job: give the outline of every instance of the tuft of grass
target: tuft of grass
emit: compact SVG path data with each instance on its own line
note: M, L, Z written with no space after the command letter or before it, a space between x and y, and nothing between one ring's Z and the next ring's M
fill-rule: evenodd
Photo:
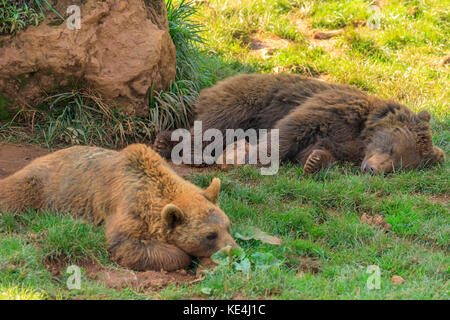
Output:
M0 0L0 34L11 34L17 31L24 30L29 25L39 25L42 20L45 19L45 12L50 11L59 19L63 22L64 17L58 12L48 0L14 0L10 1L6 0Z
M202 24L195 21L194 18L197 14L198 10L193 1L187 0L176 1L171 0L167 0L166 5L168 13L169 27L169 31L176 48L177 65L176 68L176 79L167 90L159 92L151 91L149 100L150 110L150 122L155 124L158 131L163 130L169 130L177 128L187 128L191 125L193 118L193 110L200 91L206 87L212 86L218 78L216 74L216 64L219 63L216 59L209 57L200 49L200 46L205 44L202 34L204 32ZM222 63L219 67L221 72L224 72L224 66Z
M192 17L196 12L196 8L192 6L192 2L188 0L183 0L176 4L171 0L167 0L166 5L169 23L169 31L176 48L177 65L176 66L176 79L167 90L156 92L151 90L149 99L150 113L150 121L156 125L157 130L168 130L183 127L189 127L192 119L194 105L200 91L203 86L210 84L208 75L203 72L204 62L198 49L197 45L203 42L201 35L201 25L192 21Z
M46 145L49 149L59 145L98 145L113 148L120 148L134 142L148 141L152 140L155 134L155 125L147 119L126 116L116 108L106 105L101 96L92 91L73 90L69 92L58 93L47 97L37 108L19 111L11 122L3 127L7 133L8 126L11 130L16 122L30 128L33 136L37 141ZM0 127L0 135L2 131Z
M35 234L39 235L39 242L44 253L44 259L55 260L62 257L69 262L75 262L85 260L97 260L102 259L107 262L108 256L106 252L104 232L102 228L95 228L91 223L72 219L71 217L63 214L56 214L44 212L40 214L39 219L35 219L30 225L31 231Z
M0 300L44 300L47 296L43 293L30 288L25 288L16 286L13 286L9 287L0 287Z
M21 30L25 29L28 25L38 25L42 21L43 17L36 9L30 1L14 1L0 0L0 34L10 34L15 32Z

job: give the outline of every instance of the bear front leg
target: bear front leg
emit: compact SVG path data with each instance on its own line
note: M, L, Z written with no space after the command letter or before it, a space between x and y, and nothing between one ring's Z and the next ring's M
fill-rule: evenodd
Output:
M151 239L151 235L147 234L147 227L145 222L136 214L126 209L121 204L116 213L108 216L105 221L105 232L107 249L112 260L123 266L137 271L154 270L161 270L172 271L187 267L191 261L191 257L180 249L174 246L155 239Z
M112 260L124 267L138 271L155 270L159 271L162 269L168 271L173 271L187 267L191 262L191 257L183 251L175 246L164 243L157 240L152 240L136 239L125 233L111 233L109 236L107 233L107 249Z
M304 165L303 172L304 175L308 175L316 172L330 165L336 161L334 157L329 151L321 149L314 149L309 155L306 160Z

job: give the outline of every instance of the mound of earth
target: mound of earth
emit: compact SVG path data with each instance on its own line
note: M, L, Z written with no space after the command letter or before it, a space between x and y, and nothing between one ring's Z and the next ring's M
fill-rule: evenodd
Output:
M92 262L83 266L87 277L93 280L96 280L110 288L119 289L129 287L137 291L154 291L163 289L171 284L179 285L196 282L197 279L195 274L189 273L185 270L180 270L172 272L159 272L155 271L135 272L130 270L122 269L121 270L108 268Z
M161 290L171 284L178 285L194 283L200 280L196 275L185 270L178 270L173 272L157 271L136 272L126 269L117 269L103 266L94 261L90 260L79 263L78 266L84 271L83 276L89 279L97 281L109 288L118 289L122 289L128 287L136 291L143 292L153 292ZM54 277L61 277L68 265L63 259L57 259L55 260L45 261L46 268L51 272Z
M45 20L38 26L32 26L14 35L0 37L0 106L3 118L6 112L9 116L22 107L36 105L49 94L65 91L81 84L97 91L110 106L121 106L127 114L145 116L148 112L145 101L151 89L159 90L167 88L175 76L176 59L175 48L169 33L166 7L163 0L146 1L142 0L106 0L102 1L88 0L60 0L52 2L63 15L70 5L78 5L81 10L80 29L74 28L75 24L65 23L57 25Z

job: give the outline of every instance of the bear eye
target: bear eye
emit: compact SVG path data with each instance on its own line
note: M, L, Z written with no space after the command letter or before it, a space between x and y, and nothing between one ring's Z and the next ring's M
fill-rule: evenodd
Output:
M217 233L213 232L215 233L211 233L206 236L207 240L211 240L209 241L217 239L218 236Z

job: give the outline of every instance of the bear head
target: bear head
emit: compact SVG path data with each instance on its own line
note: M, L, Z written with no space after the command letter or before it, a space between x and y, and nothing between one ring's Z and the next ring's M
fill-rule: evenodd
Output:
M223 211L217 205L220 189L220 179L214 178L210 186L206 189L198 193L193 192L181 193L177 196L168 204L164 206L161 212L161 217L166 229L168 242L175 245L185 252L192 256L201 257L208 257L217 251L227 246L236 247L237 245L230 234L230 221Z
M388 120L376 127L372 132L361 167L361 172L382 173L388 173L400 169L409 169L426 166L445 161L445 155L443 151L437 147L433 146L430 126L429 122L431 118L429 113L424 110L418 113L417 115L411 112L404 112L397 104L381 111L375 118L381 118L382 116ZM391 118L385 117L390 111L392 114Z

